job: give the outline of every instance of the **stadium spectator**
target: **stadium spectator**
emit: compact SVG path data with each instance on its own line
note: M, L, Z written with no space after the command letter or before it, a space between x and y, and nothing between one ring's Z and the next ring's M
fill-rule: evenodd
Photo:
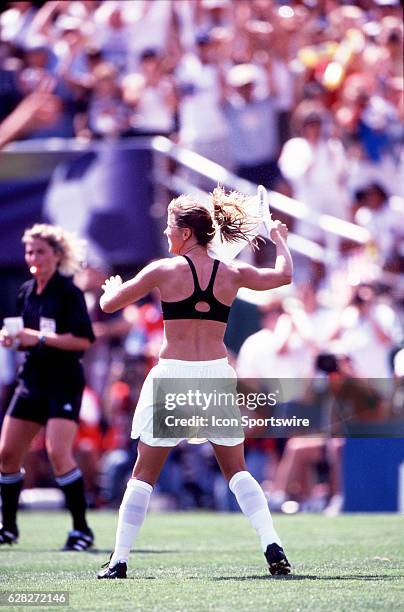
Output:
M131 323L131 328L125 341L124 346L127 355L133 357L142 357L146 359L149 371L158 361L158 357L164 334L164 327L161 309L157 301L158 297L153 292L149 297L150 299L140 306L134 305L128 306L124 311L124 315L127 321Z
M393 359L393 366L395 382L391 400L392 416L396 418L404 417L404 348L399 348L395 353Z
M342 145L337 139L329 138L324 132L324 116L318 109L310 111L296 111L296 119L300 133L299 137L293 138L286 142L282 150L279 163L282 174L292 185L294 197L307 205L309 211L319 214L326 214L346 218L348 214L348 193L346 183L346 161ZM324 240L322 233L319 229L300 220L295 228L300 235L317 240ZM299 112L303 112L303 116L299 116Z
M289 500L297 503L296 508L305 511L323 511L329 517L341 513L343 503L342 461L343 438L350 426L360 423L376 422L383 419L384 408L381 396L368 380L360 380L352 359L347 354L331 353L320 353L316 359L316 377L320 374L323 378L314 378L308 385L302 400L308 411L319 416L317 427L323 437L294 437L288 440L275 474L270 501L270 509L287 511L288 507L285 503ZM330 350L337 349L335 342Z
M99 306L99 299L101 295L101 284L108 275L107 268L100 266L87 266L76 274L75 281L77 285L83 292L96 339L86 352L83 358L83 364L87 386L97 394L98 401L102 400L106 388L110 381L109 375L113 362L120 359L123 351L122 344L130 330L132 325L126 316L122 316L120 313L111 318L104 314Z
M286 378L295 379L304 378L312 373L312 359L310 359L310 350L308 345L304 343L290 315L286 313L281 298L274 298L261 307L263 328L246 339L239 352L237 363L237 373L244 378L258 378L262 379L275 378Z
M45 80L39 84L38 88L32 93L23 99L18 105L0 124L0 150L7 144L12 141L23 135L28 135L39 126L47 126L54 125L60 113L60 103L58 98L51 93L53 87L53 83Z
M32 22L36 13L36 9L32 2L25 1L9 2L8 7L0 16L0 23L1 39L16 46L23 45L26 39L29 34Z
M96 138L110 137L117 138L123 135L128 135L130 124L130 114L128 106L124 102L120 86L118 80L118 73L113 64L106 63L102 63L95 68L93 73L95 81L88 107L88 127L92 135Z
M23 95L29 95L40 87L43 81L53 83L52 93L59 103L59 111L53 123L43 127L39 127L30 131L30 138L63 137L71 137L75 136L74 121L79 102L79 95L63 77L63 75L58 75L52 71L52 55L46 41L41 37L30 40L25 49L24 60L24 67L19 76L19 84L20 90Z
M293 501L299 504L295 507L307 511L323 511L329 515L338 514L342 508L341 454L344 441L339 438L326 439L322 438L307 438L293 437L288 440L281 459L277 468L270 500L270 506L273 511L279 511L287 507L285 502Z
M194 53L188 53L183 56L176 70L179 92L179 143L194 151L228 168L231 167L231 152L229 147L228 132L220 104L220 82L221 76L217 60L217 46L211 35L203 33L197 36Z
M175 118L177 107L177 100L172 77L164 73L163 58L157 50L147 49L140 55L139 71L125 76L122 83L123 93L123 99L134 111L129 122L135 135L144 136L164 135L171 136L175 128Z
M100 3L94 14L94 23L95 27L92 36L93 41L100 45L103 50L103 54L107 62L113 64L119 73L124 73L127 68L130 47L132 38L134 37L133 26L123 3L109 1Z
M375 289L369 285L362 285L354 289L350 304L342 311L338 325L333 337L339 340L352 359L355 370L359 377L379 379L391 378L392 374L389 357L394 341L398 341L400 336L400 325L396 314L389 304L377 299Z
M116 362L111 370L107 387L104 394L104 418L106 429L103 442L105 452L100 462L100 481L101 497L104 503L112 507L118 507L122 499L127 481L130 476L136 454L137 442L129 438L128 433L130 429L134 411L139 398L142 383L149 370L148 365L143 357L137 357L125 356L121 362Z
M190 197L181 196L169 205L166 233L171 254L181 257L160 260L149 265L133 279L122 285L121 277L110 277L103 287L105 292L100 302L104 311L113 312L139 299L156 287L160 290L165 324L165 334L159 362L145 381L135 413L132 431L133 438L140 437L137 460L120 508L115 550L106 566L97 576L101 579L125 578L130 550L144 520L152 491L171 448L179 443L179 439L154 436L152 395L153 381L156 377L226 378L235 379L235 372L229 365L223 339L230 307L241 285L258 290L269 289L290 283L292 272L292 260L286 243L287 227L279 222L268 228L276 245L277 253L275 269L260 269L240 263L220 264L216 259L213 266L207 251L207 244L213 239L215 219L223 240L245 241L250 221L243 208L249 199L233 193L227 196L222 189L217 188L212 195L213 212ZM242 510L261 538L261 543L271 574L288 574L290 567L273 526L264 493L245 467L243 437L221 438L211 430L210 438L220 467ZM213 291L216 274L218 278L214 296ZM190 295L193 277L194 292Z
M287 310L292 319L294 327L300 337L311 351L312 355L317 355L317 353L326 349L334 330L334 323L336 315L335 308L330 308L321 303L319 287L313 282L299 284L295 289L296 301L292 300Z
M271 50L272 62L272 78L274 89L277 93L277 101L276 106L278 115L277 120L279 139L279 144L282 145L290 138L290 124L295 98L295 85L292 70L290 64L290 51L287 45L284 44L283 36L279 33L275 32L272 38Z
M216 27L225 27L231 24L231 16L232 8L230 0L197 0L195 4L195 21L199 31L208 31Z
M238 175L254 183L274 188L279 177L279 171L277 163L279 144L277 124L276 99L276 93L273 88L271 63L267 63L265 67L269 83L270 95L258 96L255 90L261 77L260 69L252 64L242 64L232 67L226 76L228 88L223 87L222 108L227 120L231 145Z
M404 200L397 197L393 199L389 198L388 192L378 183L374 183L367 186L362 190L363 196L360 208L356 211L355 218L356 222L369 230L372 236L377 249L377 254L380 265L385 266L386 268L399 271L400 267L400 258L402 259L404 255L401 250L404 239L404 225L402 222L402 218L404 211Z
M72 447L76 432L84 384L84 380L80 358L93 340L94 336L82 293L68 278L80 265L79 243L69 234L54 226L37 224L24 232L25 259L33 278L22 286L17 299L17 312L22 318L23 330L10 333L5 328L0 332L1 344L8 348L17 346L25 352L25 359L18 374L17 387L5 417L0 439L1 491L3 524L0 530L0 544L11 544L17 542L19 534L16 520L19 496L23 485L22 464L32 439L46 425L46 445L57 483L64 493L73 522L73 530L69 533L64 550L85 550L93 545L94 536L86 521L86 504L83 477L72 455Z
M130 25L130 42L129 71L137 69L139 60L144 51L151 48L156 50L161 54L169 58L171 54L177 59L177 45L176 41L177 35L174 25L173 12L173 3L165 0L142 0L134 3L121 2L121 6L126 14Z
M78 430L74 441L73 454L78 466L82 472L86 494L86 500L89 507L92 508L98 507L102 501L100 496L99 477L99 463L104 449L103 442L102 419L102 407L97 393L90 388L86 386L84 390L81 405Z

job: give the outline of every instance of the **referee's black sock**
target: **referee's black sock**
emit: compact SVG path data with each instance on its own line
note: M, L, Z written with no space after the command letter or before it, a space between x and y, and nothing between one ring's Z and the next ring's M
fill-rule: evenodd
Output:
M1 472L0 476L2 511L2 521L4 529L18 535L18 530L16 520L19 498L23 484L24 473L22 470L14 473L7 473Z
M73 529L79 531L88 532L89 528L86 521L85 515L87 507L85 496L84 481L80 469L77 467L63 475L59 476L55 478L57 483L65 495L66 505L72 516L73 524Z

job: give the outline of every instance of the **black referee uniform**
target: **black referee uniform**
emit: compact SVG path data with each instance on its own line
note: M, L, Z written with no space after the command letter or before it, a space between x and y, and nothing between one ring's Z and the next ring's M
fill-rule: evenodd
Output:
M82 352L62 350L40 344L25 350L25 359L18 374L16 391L7 412L9 416L45 424L49 418L64 418L78 422L80 406L85 383L83 369L81 362ZM41 294L36 294L36 281L32 279L23 284L17 297L17 314L23 317L24 327L41 331L59 334L69 333L78 337L88 338L92 343L95 339L82 291L73 284L72 280L56 271Z
M7 412L8 416L45 425L50 418L61 418L78 422L82 397L85 383L83 369L81 362L82 352L57 349L48 346L40 339L48 333L69 334L94 342L95 338L82 291L68 278L56 271L39 295L36 291L37 285L35 279L30 280L22 285L17 298L17 314L23 317L24 327L41 331L39 344L25 349L25 358L17 376L17 387ZM55 477L66 498L66 505L72 516L73 529L69 534L64 550L85 550L93 544L94 536L86 521L86 504L83 478L80 470L77 466L69 472ZM12 474L1 474L1 490L3 525L0 531L0 544L17 542L18 530L16 521L19 496L23 482L23 471Z

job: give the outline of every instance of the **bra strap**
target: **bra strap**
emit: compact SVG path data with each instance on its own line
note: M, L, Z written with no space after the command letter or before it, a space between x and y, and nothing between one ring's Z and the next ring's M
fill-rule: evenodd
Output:
M214 262L210 279L208 285L205 290L202 290L200 286L195 266L190 258L185 255L183 256L187 261L191 269L194 281L194 289L202 293L209 291L213 293L213 288L217 272L220 262L219 260L215 259Z
M187 261L190 267L192 274L194 282L194 290L196 290L201 291L201 290L198 279L196 269L191 259L185 255L182 256L187 260Z
M206 289L206 291L210 291L213 292L213 287L215 280L217 272L220 262L219 260L215 259L210 280L208 285Z

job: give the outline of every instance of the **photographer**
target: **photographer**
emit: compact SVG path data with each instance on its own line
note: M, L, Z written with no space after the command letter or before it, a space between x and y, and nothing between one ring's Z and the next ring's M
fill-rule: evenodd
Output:
M343 503L341 465L346 424L352 421L371 421L381 419L383 405L379 395L366 380L358 379L350 358L347 354L319 353L316 359L315 365L317 376L313 379L304 399L308 409L313 406L320 415L320 429L323 433L323 437L294 437L288 440L275 476L272 508L279 511L285 502L291 497L307 510L322 509L328 515L335 515L341 511Z

